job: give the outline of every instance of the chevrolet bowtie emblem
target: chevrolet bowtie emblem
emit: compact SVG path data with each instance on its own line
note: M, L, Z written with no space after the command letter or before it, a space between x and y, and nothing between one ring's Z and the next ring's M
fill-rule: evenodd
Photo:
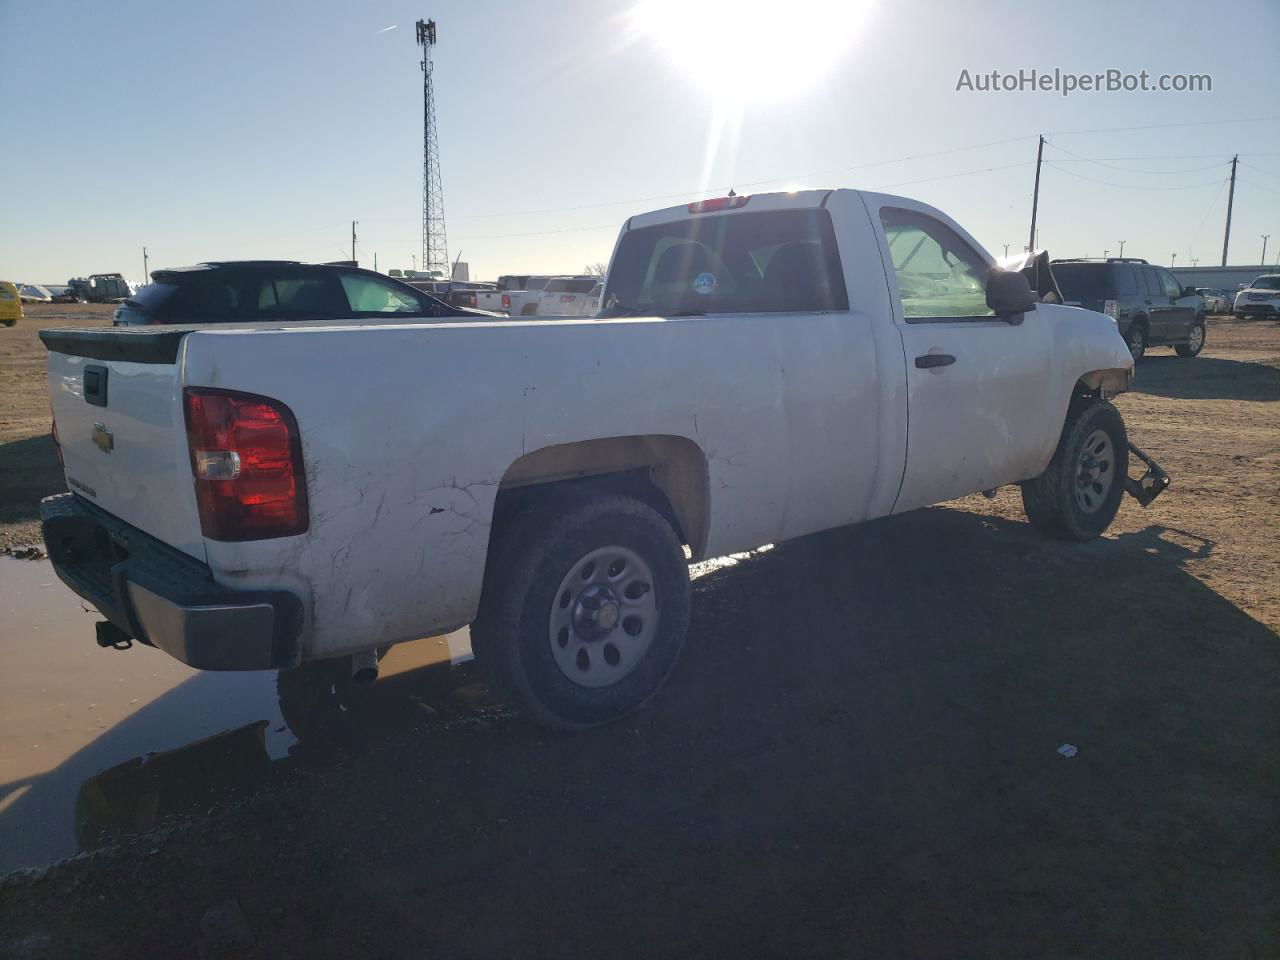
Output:
M99 422L94 424L92 435L93 442L105 453L109 453L113 450L114 444L113 434L104 424Z

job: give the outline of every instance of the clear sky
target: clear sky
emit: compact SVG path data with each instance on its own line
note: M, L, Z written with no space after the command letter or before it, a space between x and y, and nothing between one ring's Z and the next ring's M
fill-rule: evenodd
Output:
M1280 33L1278 0L1035 3L1024 0L842 0L836 3L703 0L434 0L370 2L0 0L0 110L8 130L0 163L0 277L57 284L74 275L116 270L140 280L144 244L155 267L255 256L325 261L350 256L350 220L357 219L361 263L406 268L421 246L421 80L412 24L428 16L439 23L435 78L449 252L471 263L473 279L526 271L573 271L609 257L619 224L630 214L707 195L806 186L879 187L934 203L959 220L997 256L1026 243L1037 133L1048 136L1040 208L1040 244L1057 256L1127 253L1163 263L1220 258L1230 156L1241 154L1230 260L1257 264L1263 233L1271 233L1267 262L1280 253L1280 103L1272 46ZM1018 71L1210 73L1212 93L957 92L961 72ZM1194 125L1093 133L1071 132L1170 124Z

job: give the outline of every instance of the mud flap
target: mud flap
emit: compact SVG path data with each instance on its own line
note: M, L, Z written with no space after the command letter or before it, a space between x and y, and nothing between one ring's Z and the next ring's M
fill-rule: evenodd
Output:
M1166 472L1148 455L1134 444L1129 442L1129 452L1148 466L1146 471L1138 480L1131 477L1125 477L1125 490L1144 508L1150 505L1169 485L1171 481Z

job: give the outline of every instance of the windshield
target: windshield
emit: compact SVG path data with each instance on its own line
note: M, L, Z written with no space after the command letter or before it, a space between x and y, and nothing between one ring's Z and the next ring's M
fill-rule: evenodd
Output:
M1266 276L1258 278L1252 285L1255 289L1280 290L1280 275L1274 275L1272 276Z
M623 237L611 267L602 316L647 314L666 315L745 312L797 312L847 310L848 301L829 213L824 210L787 210L779 211L699 216L627 232Z

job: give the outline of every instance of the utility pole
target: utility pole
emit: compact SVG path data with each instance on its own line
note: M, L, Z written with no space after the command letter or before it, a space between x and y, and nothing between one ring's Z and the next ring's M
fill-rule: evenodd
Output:
M1036 226L1038 210L1038 202L1042 160L1045 138L1040 134L1038 144L1032 213L1028 245L1028 253L1035 249L1036 234Z
M1238 155L1234 155L1231 164L1231 170L1230 185L1224 239L1221 266L1227 266L1228 250L1236 176L1238 160Z
M351 259L354 265L357 263L356 252L356 228L358 221L353 220L352 223L351 250Z
M1122 260L1124 256L1124 248L1126 241L1121 239L1119 242L1120 249L1119 256Z
M1194 257L1192 259L1192 266L1195 267L1198 265L1199 259Z
M375 250L374 257L374 267L373 265L374 272L378 272L377 252Z
M1008 242L1003 244L1004 250L1004 257L1007 258L1008 256L1008 250L1009 246Z
M1176 252L1171 255L1171 268L1176 267L1176 256L1177 256Z
M1260 264L1265 267L1265 262L1267 242L1270 235L1261 235L1263 242Z
M1109 258L1109 249L1104 249L1103 259L1105 260Z
M145 285L149 283L150 277L148 266L148 248L144 245L142 249L144 264L144 269L143 284ZM1264 251L1265 249L1265 243L1264 245Z
M414 275L416 276L417 270L417 254L411 254L412 266Z

